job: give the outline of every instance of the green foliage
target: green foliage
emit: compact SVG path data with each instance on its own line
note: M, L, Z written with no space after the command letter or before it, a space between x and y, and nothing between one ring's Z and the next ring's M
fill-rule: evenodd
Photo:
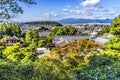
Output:
M30 48L30 44L29 46L24 48L24 47L21 48L20 49L18 44L11 46L11 48L14 47L18 46L18 49L14 48L14 49L18 50L17 52L12 49L12 54L7 55L7 56L6 60L0 59L1 63L0 64L0 79L5 80L50 80L48 79L53 80L96 80L94 79L101 80L106 80L113 79L111 80L119 79L120 72L119 67L120 69L120 62L119 64L120 59L120 55L118 51L113 50L109 50L101 52L94 53L92 50L89 54L89 50L91 50L97 48L98 44L96 44L92 41L87 39L82 39L79 41L74 41L68 49L68 52L61 58L61 54L51 53L49 57L43 57L39 59L37 59L34 53L30 51L32 46ZM84 58L80 53L86 49L88 50L88 52ZM8 52L7 51L8 48L7 47L3 52L5 55L4 51ZM81 47L79 46L83 46L83 48ZM57 50L58 49L54 50L57 51ZM81 52L78 51L81 50ZM92 46L93 45L95 46ZM73 52L70 52L71 51Z
M3 54L5 54L7 56L11 55L13 52L18 52L20 47L20 43L17 43L12 46L8 46L4 51L3 49Z
M120 16L119 16L115 18L113 23L111 24L110 29L110 33L114 34L114 37L111 37L108 42L105 43L105 46L110 49L118 50L119 52L120 48Z
M111 29L111 26L105 26L100 32L99 30L99 35L103 35L105 33L109 33Z
M8 60L1 60L0 58L0 63L1 61L0 66L0 79L3 80L30 80L32 78L33 68L31 64L32 63L27 63L23 65L23 64L18 63L14 63Z
M14 62L22 62L20 63L32 62L36 59L37 59L34 53L35 47L35 45L33 44L31 44L27 47L20 48L22 47L20 47L20 43L17 43L12 46L9 46L5 48L2 52L2 54L6 56L6 58Z
M120 76L119 72L120 72L119 70L120 66L116 66L119 65L120 65L117 61L117 65L108 66L106 65L98 67L94 69L90 69L86 70L86 69L80 72L79 75L76 76L77 79L80 80L78 79L83 80L119 80L120 79L119 74Z
M100 54L94 54L87 59L89 59L89 63L88 63L92 68L97 67L104 65L110 65L114 63L115 61L119 61L120 60L119 56L120 57L119 53L117 52L119 51L111 50L106 50L108 51L104 51ZM93 67L93 65L94 65L94 66Z
M0 13L0 18L4 19L8 19L16 16L14 15L16 14L23 13L23 9L22 8L19 4L21 1L21 3L30 4L34 4L36 3L32 1L34 0L1 0L0 3L1 6L0 7L1 12ZM7 6L7 7L6 8L6 6Z
M37 61L36 61L34 65L35 65L34 72L34 79L37 80L50 80L48 79L55 80L62 80L69 79L68 76L67 72L65 70L63 63L58 59L43 58L41 59L40 59Z
M120 35L120 16L119 16L115 18L113 23L111 24L111 28L110 33L111 33L115 35Z
M47 36L46 41L47 44L52 44L52 42L54 38L55 37L49 36Z
M26 32L25 39L26 43L31 43L33 41L37 41L38 39L38 31L36 30L30 30Z
M38 43L38 47L42 47L46 45L46 41L44 40L40 40Z
M120 62L119 64L120 58L120 54L116 51L110 50L106 50L108 51L105 51L98 55L94 54L89 57L88 60L89 60L87 65L83 66L82 70L81 68L80 70L79 68L75 70L76 74L76 75L75 77L79 80L79 79L84 80L89 80L87 79L92 80L115 80L120 78L119 75L120 69L119 71L120 66Z
M38 47L42 47L48 44L52 44L53 38L54 38L53 36L47 36L47 37L40 37L39 40L37 44L39 44L37 45ZM36 42L37 42L37 41Z
M69 79L68 80L72 78L74 69L75 68L79 65L79 62L82 62L82 58L78 56L80 55L79 54L71 55L67 55L67 56L63 61L58 54L54 58L52 54L48 59L48 57L44 57L40 59L36 60L33 56L33 54L31 53L25 52L27 51L23 48L20 48L19 52L17 52L13 53L6 58L10 60L10 62L5 61L7 62L6 63L3 61L0 62L7 64L5 65L0 63L0 72L1 73L0 75L2 80L10 79L17 80L50 80L48 79L57 80L65 80ZM7 70L9 69L4 69L6 68L10 69L8 74ZM4 66L4 68L3 67L1 67L2 66ZM18 63L15 63L16 62ZM17 76L19 77L16 77Z
M4 46L0 46L0 58L4 58L3 57L2 51L6 48Z
M20 36L21 34L21 30L19 25L17 24L0 24L0 31L1 35L5 35L14 36L12 35Z
M53 29L51 31L51 35L76 35L78 32L79 31L75 28L71 26L66 27L68 26L64 26L62 27L53 27Z
M12 60L14 62L19 62L26 56L24 54L19 52L15 52L15 53L10 54L12 55L7 56L7 59Z
M110 49L120 50L120 37L118 36L113 36L115 37L111 37L108 42L105 43L105 46Z
M34 24L43 25L49 26L47 25L52 26L61 26L63 25L59 23L54 21L44 21L36 22L38 21L34 22L28 22L23 24L25 24L36 25Z

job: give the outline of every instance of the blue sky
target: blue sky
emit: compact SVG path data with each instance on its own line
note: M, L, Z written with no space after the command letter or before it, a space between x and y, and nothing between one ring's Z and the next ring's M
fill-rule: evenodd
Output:
M79 18L96 19L101 19L112 18L112 19L118 16L119 14L120 16L120 0L33 0L38 4L36 5L21 5L23 8L24 12L23 14L19 14L17 18L16 18L12 20L19 21L35 21L52 20L58 20L68 18Z

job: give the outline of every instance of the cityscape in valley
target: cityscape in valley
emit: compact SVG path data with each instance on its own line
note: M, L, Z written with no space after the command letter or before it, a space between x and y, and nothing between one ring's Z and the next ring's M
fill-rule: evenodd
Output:
M73 0L39 0L7 0L3 1L0 1L0 80L120 80L120 10L119 12L120 7L119 4L120 4L119 0Z

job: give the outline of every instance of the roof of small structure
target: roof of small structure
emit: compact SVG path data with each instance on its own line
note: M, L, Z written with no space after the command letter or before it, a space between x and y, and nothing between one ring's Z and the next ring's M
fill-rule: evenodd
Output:
M60 41L64 39L70 42L75 39L85 38L89 38L89 36L76 36L72 35L74 36L62 35L64 36L55 36L54 39L53 43L55 43L55 44Z
M108 39L114 36L115 35L109 34L107 36L103 36L103 37Z
M91 35L97 35L99 33L95 32L92 32Z
M16 36L11 36L13 37L9 38L9 40L21 40Z
M70 43L66 40L64 39L56 43L56 47L61 48L62 48L68 45Z
M103 37L98 37L92 40L94 40L94 41L100 44L103 44L109 40L110 39L107 39Z

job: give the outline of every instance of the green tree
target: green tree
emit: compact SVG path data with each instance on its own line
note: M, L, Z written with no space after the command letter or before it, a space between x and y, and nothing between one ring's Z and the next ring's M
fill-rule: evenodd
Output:
M115 18L113 23L111 24L111 28L110 33L111 33L115 35L120 35L120 16L119 16Z
M114 49L119 51L120 47L119 49L120 45L120 16L119 16L115 18L113 23L111 25L110 33L114 34L114 37L111 37L107 43L105 43L105 46L110 49Z
M0 66L0 79L3 80L28 80L32 79L33 69L32 63L28 63L24 64L24 65L20 63L16 63L8 60L1 60L0 58L0 63L1 61Z
M38 47L42 47L46 45L46 41L44 40L39 40L38 45Z
M120 69L119 71L120 66L120 62L119 64L120 59L120 55L118 51L112 50L108 50L106 51L105 51L101 53L97 54L93 54L88 57L87 60L88 58L88 63L84 65L80 68L77 68L75 71L76 75L75 73L75 77L77 80L81 79L82 80L89 80L87 79L92 80L115 80L120 78L118 75L119 75Z
M37 41L39 36L38 35L38 31L36 30L30 30L26 32L25 39L26 43L31 43L33 39L36 41Z
M25 37L25 39L26 43L30 43L32 39L32 35L33 37L32 32L33 31L27 31Z
M120 37L118 36L113 36L115 37L111 37L108 42L107 41L104 45L108 48L111 49L120 50Z
M77 30L78 29L72 26L64 26L56 27L57 26L53 27L51 31L51 35L78 35L76 34L81 33Z
M105 33L109 33L111 29L111 26L104 26L104 28L101 28L103 29L99 31L99 35L103 35Z
M3 19L8 19L14 17L14 15L21 13L23 13L23 10L19 3L22 2L20 3L30 4L34 4L36 3L32 1L34 0L1 0L0 3L1 6L0 7L1 12L0 13L0 18Z
M10 24L0 24L0 31L1 35L5 35L14 36L12 35L20 36L21 34L21 30L19 24L12 24L8 23Z
M21 43L17 43L12 46L9 46L5 49L3 50L3 54L7 56L8 56L16 52L19 52L20 44Z
M6 48L4 46L0 46L0 58L1 58L5 57L3 56L3 52L2 51Z
M69 79L68 72L67 72L65 67L61 60L56 58L57 59L47 58L42 58L40 59L36 61L35 60L34 67L34 80L50 80L48 79L55 80L65 80Z

